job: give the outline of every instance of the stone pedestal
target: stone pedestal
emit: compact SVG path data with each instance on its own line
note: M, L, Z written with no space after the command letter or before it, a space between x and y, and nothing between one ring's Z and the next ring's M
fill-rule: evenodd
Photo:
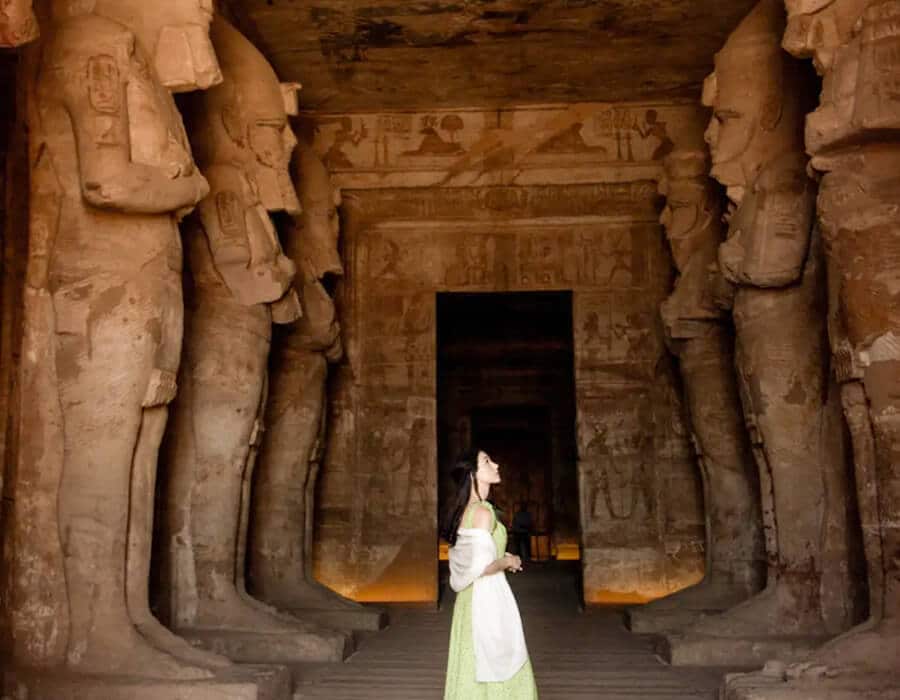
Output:
M8 696L17 700L159 700L278 700L292 700L292 684L290 671L284 666L236 666L218 671L212 679L186 682L110 676L94 676L64 672L57 673L44 670L14 669L4 672L2 688L4 700Z
M331 609L323 609L301 608L287 610L292 616L326 626L341 629L346 629L362 631L379 631L386 628L389 622L388 614L382 609L359 606L354 608L348 607L344 609L335 608Z
M827 637L813 636L776 636L754 637L750 636L724 637L692 633L690 634L670 634L662 638L657 646L657 653L673 666L702 666L735 667L761 667L769 660L775 658L788 663L799 661L806 657L809 653L827 641Z
M177 633L193 644L225 656L239 663L282 664L340 662L349 656L354 648L352 636L338 631L322 631L307 633L276 633L240 631L224 629L217 630L179 629Z
M747 586L729 586L700 583L696 586L643 606L630 609L626 614L626 624L632 632L640 634L662 634L675 632L696 623L704 616L722 612L745 600L747 596Z
M839 676L833 678L805 679L786 681L780 678L767 676L760 673L727 676L720 693L720 700L900 700L900 689L896 677L880 676L875 674Z

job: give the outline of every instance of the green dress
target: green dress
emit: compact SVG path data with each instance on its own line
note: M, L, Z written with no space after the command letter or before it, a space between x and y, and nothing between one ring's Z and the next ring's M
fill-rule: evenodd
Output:
M472 585L457 595L453 614L449 648L444 700L537 700L538 694L530 660L509 680L502 682L476 682L476 666L472 628ZM494 524L492 534L498 557L506 552L507 534L505 526L497 520L496 515L491 507ZM470 528L475 508L470 508L460 527Z

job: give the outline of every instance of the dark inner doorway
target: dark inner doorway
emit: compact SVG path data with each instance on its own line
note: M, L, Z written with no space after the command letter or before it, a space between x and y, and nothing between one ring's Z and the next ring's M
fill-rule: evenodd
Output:
M574 359L571 292L528 292L520 293L442 293L437 295L439 514L442 518L457 489L450 475L457 454L473 444L490 453L501 467L502 484L491 494L491 500L502 509L501 517L508 526L520 503L526 503L534 521L533 556L538 559L578 558L579 523L576 459Z

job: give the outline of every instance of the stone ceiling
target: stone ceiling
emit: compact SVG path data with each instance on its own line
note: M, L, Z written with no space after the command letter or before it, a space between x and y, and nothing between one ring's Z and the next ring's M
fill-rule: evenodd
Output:
M467 106L497 107L521 104L678 98L695 96L719 46L757 0L230 0L243 30L255 41L274 64L282 79L303 83L302 103L306 109L340 111Z

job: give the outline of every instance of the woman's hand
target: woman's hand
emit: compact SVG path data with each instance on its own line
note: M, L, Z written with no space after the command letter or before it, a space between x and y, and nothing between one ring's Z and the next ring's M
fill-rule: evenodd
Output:
M505 570L516 572L522 571L522 565L521 558L508 552L506 552L503 558Z
M497 559L486 567L482 575L493 575L501 572L508 571L518 572L522 570L521 559L517 556L507 552L504 556Z

